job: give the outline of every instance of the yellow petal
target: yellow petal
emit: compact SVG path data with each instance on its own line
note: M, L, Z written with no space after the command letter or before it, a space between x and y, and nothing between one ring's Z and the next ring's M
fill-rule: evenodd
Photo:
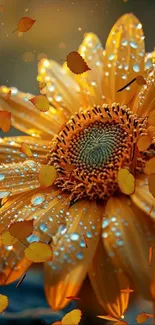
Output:
M31 99L30 100L30 101L39 111L46 112L49 110L49 103L47 98L43 95L39 95L37 96L36 96Z
M8 297L4 295L0 294L0 313L2 313L8 306L9 300L8 302Z
M155 110L153 110L149 113L148 120L148 124L151 125L155 125Z
M33 157L31 156L33 155L31 150L27 144L23 142L21 144L21 151L26 155L29 157Z
M2 241L3 244L7 246L11 246L15 244L18 240L13 236L11 235L9 231L4 231L6 232L2 233L1 237Z
M61 323L63 324L61 325L78 325L81 319L82 315L82 314L81 310L77 309L75 309L65 315L62 319Z
M135 187L135 179L133 175L126 169L125 168L121 168L120 170L119 168L118 175L118 184L122 192L123 193L127 195L129 195L133 194Z
M152 141L151 137L148 135L141 135L138 140L137 143L138 150L141 152L146 151L150 145L151 145Z
M3 132L9 132L11 127L11 113L7 111L0 111L0 128L1 128Z
M139 20L132 14L125 14L116 22L111 31L109 35L106 43L104 59L103 87L103 92L108 102L108 103L117 102L121 102L121 104L127 104L131 101L139 87L136 82L134 83L120 93L116 92L132 80L138 75L143 75L144 67L144 52L145 50L144 45L143 32L142 27ZM141 56L138 54L141 53Z
M25 253L26 258L30 261L36 263L47 262L47 261L52 259L53 253L52 249L48 244L40 242L33 242L35 243L31 243L28 248L26 248L24 253Z
M149 174L148 180L148 184L149 190L153 197L155 198L155 173L150 175Z
M25 221L16 222L12 223L8 230L11 235L12 236L19 239L20 240L24 239L28 237L32 234L33 230L33 224L34 220L23 220Z
M146 161L144 172L148 175L150 175L154 173L155 173L155 157L151 158L150 160Z
M52 185L55 182L56 178L57 175L56 170L54 166L46 165L47 166L42 166L39 173L39 179L40 185L44 187L48 187Z

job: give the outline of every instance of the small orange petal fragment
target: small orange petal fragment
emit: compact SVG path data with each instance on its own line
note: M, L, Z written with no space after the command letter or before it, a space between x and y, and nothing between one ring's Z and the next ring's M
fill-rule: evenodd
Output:
M147 135L143 135L141 136L140 136L137 142L137 146L139 151L142 152L147 150L150 145L151 145L152 141L151 137L150 137Z
M153 197L155 197L155 173L154 173L150 175L149 174L148 180L148 184L149 190Z
M1 128L3 132L8 132L10 130L11 126L11 113L7 111L0 111L0 128Z
M141 313L136 317L137 324L138 323L140 324L143 323L148 319L152 317L154 317L154 315L145 313L145 312Z
M11 246L13 245L18 241L17 238L13 237L10 233L9 231L4 231L6 232L2 233L1 237L2 241L3 244L7 246Z
M150 175L154 173L155 173L155 157L152 158L146 162L144 172L145 173L148 175Z
M17 27L18 25L18 31L21 32L26 32L30 30L33 25L36 21L36 20L31 19L33 18L26 17L21 18L18 22Z
M10 89L6 95L5 100L6 102L10 99L11 95L11 91Z
M131 293L135 291L132 289L122 289L121 292L124 293Z
M118 319L113 317L109 315L105 316L96 316L99 318L111 321L120 321Z
M118 179L117 177L119 187L120 187L121 192L127 195L130 195L134 193L135 187L135 179L133 175L128 171L129 170L125 168L121 168L120 170L119 168L118 175Z
M61 325L78 325L81 319L82 315L82 314L81 310L77 309L75 309L65 315L62 319L61 323L63 324Z
M67 65L70 70L75 74L81 74L89 70L91 70L88 66L87 64L79 53L75 51L71 52L67 55Z
M57 175L56 170L54 166L46 165L44 166L42 166L39 172L39 181L41 185L41 186L45 187L49 187L50 186L55 182Z
M137 84L140 85L145 85L146 83L146 82L143 76L137 76L136 79Z
M46 262L51 260L53 255L53 253L52 249L48 244L40 242L33 242L25 249L24 254L25 252L25 257L30 261L36 263Z
M31 220L26 220L12 223L9 228L9 231L11 235L12 236L19 239L20 240L24 239L30 236L33 232L33 224L34 220L33 219Z
M32 157L33 154L31 150L27 144L23 142L21 144L21 152L22 152L29 157Z
M43 95L40 95L36 96L29 100L37 109L43 112L45 112L49 110L49 103L47 98Z
M155 127L155 110L151 111L148 117L148 124L150 125L154 125Z
M8 297L4 295L0 294L0 313L2 313L8 306L9 300L8 302Z
M40 83L39 81L39 86L40 90L41 90L46 87L47 83L45 81L41 81Z

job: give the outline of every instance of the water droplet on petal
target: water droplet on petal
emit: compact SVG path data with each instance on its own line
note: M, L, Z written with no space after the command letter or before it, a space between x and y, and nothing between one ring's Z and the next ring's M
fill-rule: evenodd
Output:
M0 174L0 181L4 180L5 179L5 175L4 174Z
M38 195L34 195L31 200L31 203L35 206L39 205L43 203L45 199L45 196L42 194L36 194Z
M115 56L114 54L110 54L108 59L111 60L112 60L116 57Z
M124 244L123 240L119 239L117 242L118 247L119 246L123 246Z
M70 235L70 239L73 241L77 241L79 238L79 234L77 233L73 233Z
M62 100L62 95L60 94L56 95L55 98L56 102L61 102Z
M47 225L42 223L40 226L40 230L44 232L46 232L48 229Z
M109 220L107 219L103 219L102 224L102 228L106 228L109 224Z
M136 42L132 41L129 42L131 43L129 43L132 48L137 49L138 48L138 44Z
M107 232L103 232L102 234L102 238L107 238L108 237L108 233Z
M3 198L7 197L10 193L11 192L0 192L0 199Z
M135 72L139 72L140 71L140 67L138 63L136 63L133 65L133 69Z
M122 43L123 46L127 46L128 42L127 40L123 40Z
M41 239L39 237L33 234L31 235L27 238L28 243L29 241L29 243L36 242L37 242Z
M84 254L82 252L78 252L80 253L76 253L78 254L76 255L77 259L82 260L84 258Z

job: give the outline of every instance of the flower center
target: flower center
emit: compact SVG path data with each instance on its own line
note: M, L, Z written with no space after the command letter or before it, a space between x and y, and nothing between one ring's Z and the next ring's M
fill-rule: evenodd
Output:
M55 185L70 193L70 200L75 201L82 198L87 197L91 199L106 199L115 192L119 190L117 180L117 175L119 168L125 167L132 170L138 167L139 159L137 156L136 145L137 140L140 134L145 132L145 120L138 119L137 115L133 115L129 108L115 103L111 106L106 105L94 107L85 111L81 110L80 113L76 114L64 125L59 133L51 143L51 149L49 155L49 164L54 164L58 174Z

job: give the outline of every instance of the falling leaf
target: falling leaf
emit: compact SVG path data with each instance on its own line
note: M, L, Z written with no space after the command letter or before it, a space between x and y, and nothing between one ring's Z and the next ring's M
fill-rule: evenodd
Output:
M4 295L0 294L0 313L2 313L8 306L9 300L8 302L8 297Z
M11 127L11 113L7 111L0 111L0 128L1 128L3 132L9 132L9 131Z
M33 154L31 150L27 144L23 142L21 144L21 152L28 156L28 157L32 157Z
M113 316L108 315L106 316L96 316L99 318L111 321L118 321L118 319L116 318L111 317Z
M153 125L155 126L155 110L154 110L152 111L151 111L148 117L148 124Z
M120 187L121 192L127 195L130 195L134 193L135 187L135 179L133 175L128 171L129 170L125 168L121 168L120 170L119 168L118 175L118 179L117 177L119 187Z
M9 231L4 231L6 232L2 233L1 238L4 245L8 246L12 246L13 245L18 241L17 238L15 238L11 235Z
M36 96L29 100L37 109L43 112L45 112L49 110L49 103L47 98L43 95L40 95Z
M16 286L16 288L18 288L25 278L26 277L26 273L25 273L18 282Z
M153 254L153 247L149 247L149 267L151 265Z
M146 162L144 172L145 173L148 175L150 175L154 173L155 173L155 157L152 158Z
M132 289L122 289L121 292L124 293L131 293L135 291Z
M32 234L33 230L33 224L34 220L33 219L31 220L26 220L12 223L10 227L9 226L9 231L11 235L20 240L24 239L28 237Z
M155 197L155 173L154 173L150 175L149 174L148 180L148 184L149 190L153 197Z
M11 95L11 91L10 89L6 95L5 100L6 102L10 99Z
M25 252L25 257L30 261L36 263L46 262L51 260L53 255L53 253L52 249L48 244L40 242L33 242L26 248L24 252Z
M145 313L145 312L141 313L136 317L137 324L138 323L140 324L143 323L148 319L152 317L154 317L154 315Z
M78 325L81 319L82 315L82 314L81 310L77 309L75 309L65 315L62 319L61 323L63 324L61 325Z
M150 138L148 135L141 135L138 140L137 143L138 150L141 152L146 151L151 144L152 142L151 136Z
M33 25L36 21L37 20L34 20L28 17L24 17L19 20L17 26L19 27L14 31L13 32L13 33L18 30L18 31L24 33L22 32L26 32L30 30Z
M39 86L40 90L41 90L46 87L47 83L45 81L41 81L40 83L39 81Z
M67 65L70 70L74 73L77 74L81 74L89 70L91 70L88 66L87 64L79 53L75 51L71 52L67 55Z
M57 174L56 175L56 170L54 166L46 165L44 166L42 166L39 173L39 181L41 185L41 186L45 187L49 187L50 186L55 182Z
M145 85L146 83L146 82L143 76L137 76L136 79L137 84L140 85Z
M68 296L65 298L72 300L81 300L81 298L74 296Z

